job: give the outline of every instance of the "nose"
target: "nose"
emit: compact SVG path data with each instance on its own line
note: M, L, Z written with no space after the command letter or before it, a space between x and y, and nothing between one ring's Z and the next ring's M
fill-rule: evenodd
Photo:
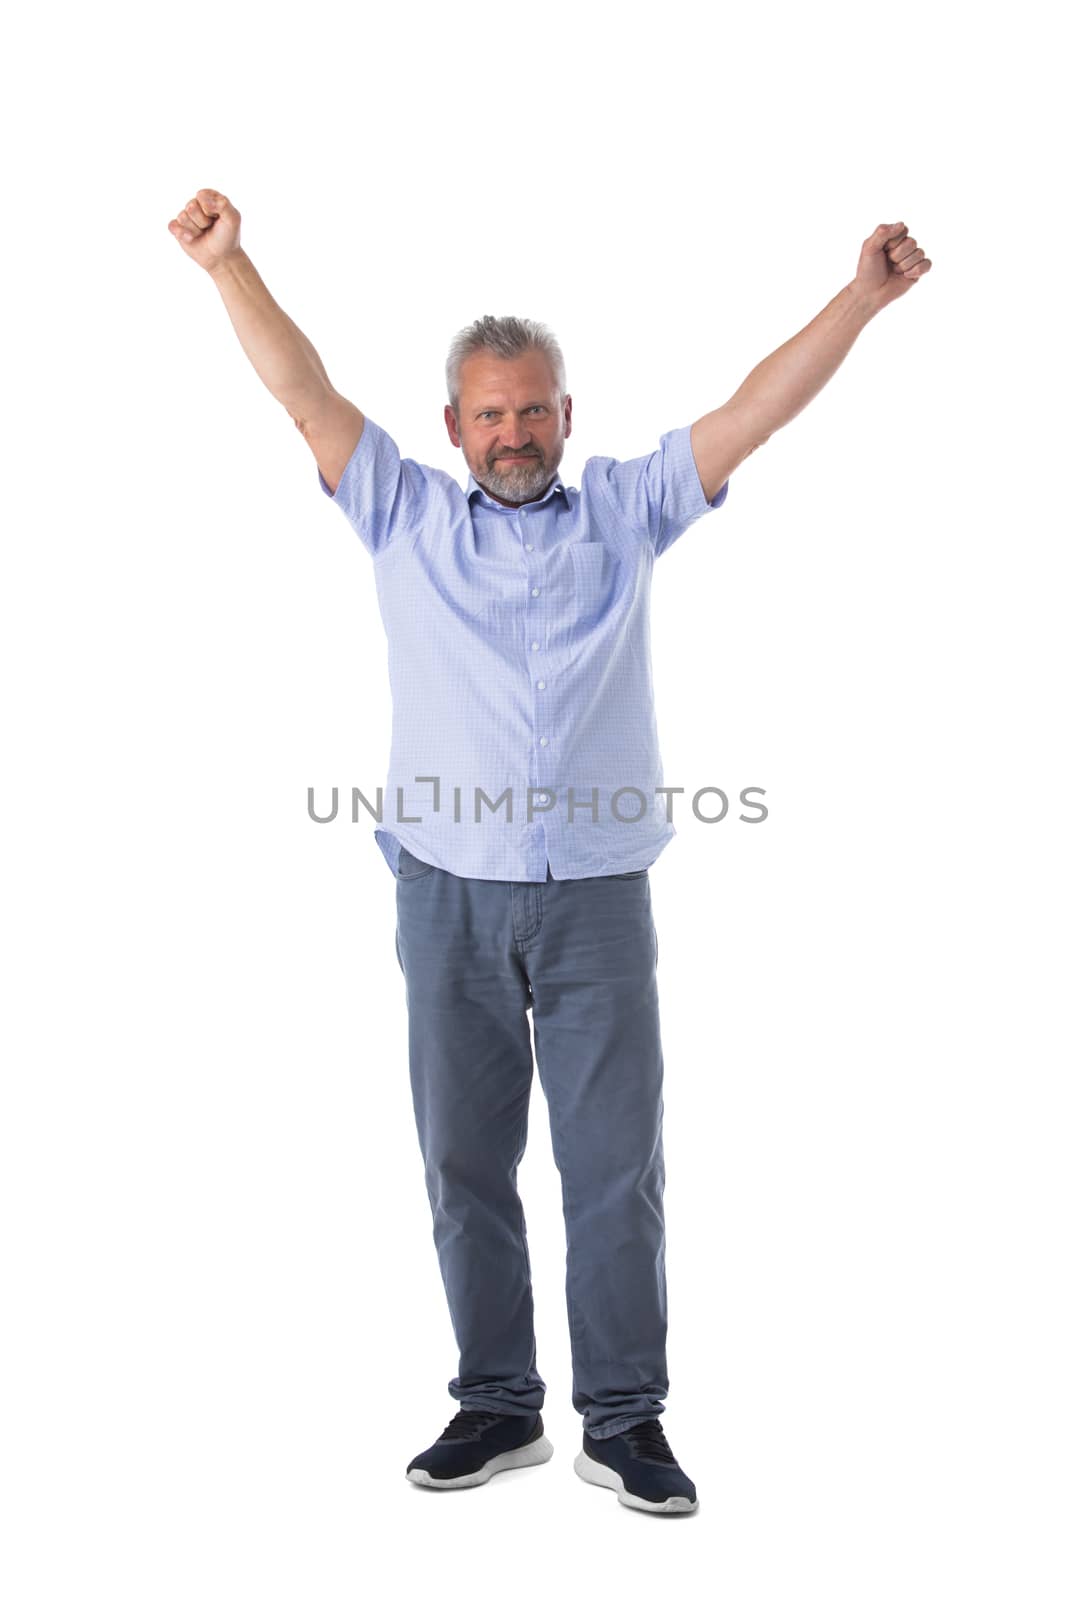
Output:
M534 453L532 447L532 437L528 430L514 429L510 440L503 434L497 449L496 454L500 456L507 456L513 454L525 455Z
M510 428L502 426L497 454L505 455L512 452L519 453L524 453L531 447L532 435L530 429L521 419L514 419Z

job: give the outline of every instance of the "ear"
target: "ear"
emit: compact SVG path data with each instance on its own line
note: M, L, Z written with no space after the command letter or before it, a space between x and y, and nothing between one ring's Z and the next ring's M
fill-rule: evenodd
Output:
M456 416L450 403L444 406L444 418L449 437L454 446L460 447L460 439Z

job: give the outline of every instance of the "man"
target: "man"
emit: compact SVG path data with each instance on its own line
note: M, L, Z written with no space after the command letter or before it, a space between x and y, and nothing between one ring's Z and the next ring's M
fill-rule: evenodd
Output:
M649 591L653 564L697 518L725 503L731 473L817 394L873 314L908 290L932 265L901 223L880 226L863 244L856 275L806 328L757 366L726 405L662 436L657 452L626 462L594 457L571 488L558 475L573 412L560 348L546 327L524 319L485 317L455 337L446 366L445 427L470 468L465 492L450 474L401 457L389 433L334 390L314 349L274 302L239 243L240 215L223 195L203 189L168 226L186 252L212 276L248 357L312 448L322 490L338 504L371 555L388 646L395 719L387 792L375 837L397 881L396 952L406 983L412 1092L438 1257L461 1360L448 1389L460 1408L437 1441L408 1464L409 1480L438 1489L481 1484L499 1470L547 1461L553 1453L540 1421L546 1386L537 1370L530 1265L516 1172L525 1148L534 1041L563 1191L574 1404L584 1421L577 1473L636 1509L672 1513L697 1509L696 1488L674 1457L658 1419L667 1393L661 1055L656 978L658 950L647 871L675 832L663 795L649 656Z

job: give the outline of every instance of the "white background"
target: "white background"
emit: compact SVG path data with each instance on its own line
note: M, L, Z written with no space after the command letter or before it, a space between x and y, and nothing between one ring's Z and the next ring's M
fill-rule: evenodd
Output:
M651 7L247 8L63 8L18 24L7 92L3 801L6 1027L2 1125L4 1586L11 1600L86 1595L180 1597L596 1592L842 1597L1062 1595L1064 1497L1062 630L1062 198L1055 56L1038 7L696 7L665 0ZM842 289L877 223L905 220L934 269L869 325L826 390L733 475L727 506L695 524L655 569L653 621L657 707L667 783L767 789L767 823L702 825L689 812L652 874L665 1057L670 1391L663 1426L701 1496L695 1517L656 1520L577 1479L559 1185L537 1076L522 1170L552 1462L463 1495L415 1490L403 1469L451 1417L455 1359L411 1109L393 880L366 823L311 824L305 790L384 783L390 730L384 642L368 555L319 487L311 452L243 355L216 289L166 230L199 186L220 187L243 213L242 244L335 382L414 458L467 474L443 427L443 360L452 333L485 312L542 318L562 341L575 417L561 472L575 485L587 455L635 456L717 404Z

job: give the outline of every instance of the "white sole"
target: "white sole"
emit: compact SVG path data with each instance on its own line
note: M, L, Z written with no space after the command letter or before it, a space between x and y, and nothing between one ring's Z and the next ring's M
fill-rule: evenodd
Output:
M553 1448L546 1436L543 1436L519 1448L493 1457L477 1472L460 1477L445 1479L434 1478L426 1469L416 1468L409 1470L406 1475L409 1481L426 1486L445 1489L469 1487L483 1484L500 1471L546 1463L553 1454Z
M586 1482L614 1490L620 1502L627 1506L652 1512L671 1513L682 1513L696 1511L699 1502L680 1495L671 1496L660 1502L650 1502L627 1491L620 1474L604 1464L594 1460L582 1449L574 1461L575 1472Z

